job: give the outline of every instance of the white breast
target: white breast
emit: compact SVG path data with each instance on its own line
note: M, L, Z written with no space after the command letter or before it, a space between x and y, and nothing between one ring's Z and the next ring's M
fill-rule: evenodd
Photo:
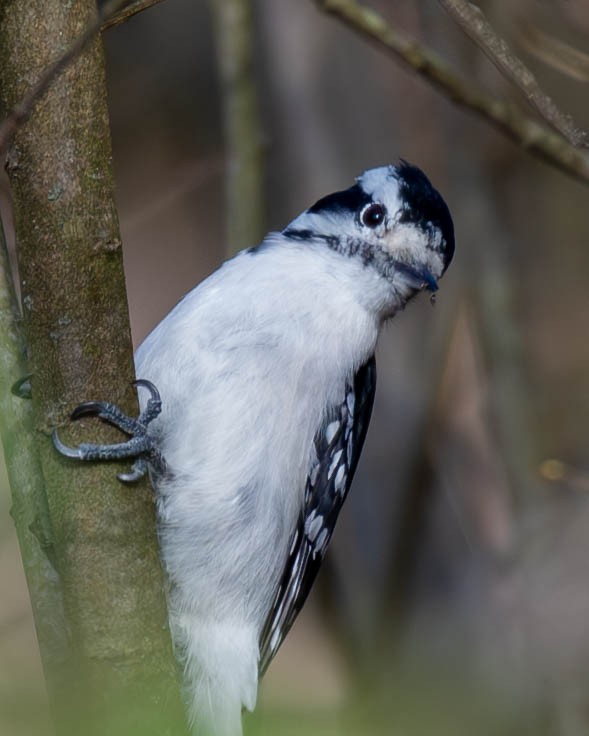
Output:
M151 334L136 354L137 376L153 381L162 394L163 412L153 427L161 436L161 446L174 478L158 486L163 556L171 578L200 610L216 617L242 606L245 615L262 624L284 562L290 537L301 508L313 437L328 407L342 400L345 382L374 351L379 320L356 298L357 289L348 287L358 277L357 268L342 269L342 256L322 248L274 245L254 255L241 253L188 295ZM333 259L338 259L337 280L334 276Z

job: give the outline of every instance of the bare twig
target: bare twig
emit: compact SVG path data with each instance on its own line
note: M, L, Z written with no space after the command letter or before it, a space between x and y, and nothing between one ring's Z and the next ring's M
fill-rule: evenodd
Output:
M163 0L137 0L127 5L130 0L111 0L102 5L98 10L96 18L80 35L69 49L52 64L45 69L36 83L32 85L19 103L11 110L0 124L0 158L4 156L7 150L11 139L15 132L30 116L35 106L46 93L52 84L80 54L89 42L100 33L123 23L133 16L157 4Z
M125 22L135 15L160 3L163 0L136 0L104 20L102 27L103 32L119 25Z
M465 0L437 0L443 7L502 73L522 91L530 103L546 121L562 134L571 144L577 146L584 145L586 141L586 134L575 126L571 118L560 111L551 99L543 92L533 74L511 50L506 42L493 29L478 6Z
M253 63L253 33L250 0L211 0L215 21L218 63L221 71L225 136L228 163L226 179L227 213L227 249L230 255L245 247L255 245L263 234L264 220L261 128Z
M589 54L574 47L555 37L544 32L522 19L518 25L519 35L518 40L527 51L546 64L577 81L585 83L589 82Z
M426 47L396 30L374 11L360 5L354 0L313 0L320 9L337 17L353 30L368 38L437 87L456 104L474 112L535 155L575 178L589 184L589 157L570 144L560 135L523 114L517 107L505 100L493 97L467 85L442 58Z
M11 139L14 134L23 123L27 121L36 105L47 92L52 84L82 52L90 41L98 35L107 19L113 16L129 0L111 0L100 7L94 21L81 33L69 49L45 69L37 81L30 88L18 104L14 106L0 124L0 159L5 156Z

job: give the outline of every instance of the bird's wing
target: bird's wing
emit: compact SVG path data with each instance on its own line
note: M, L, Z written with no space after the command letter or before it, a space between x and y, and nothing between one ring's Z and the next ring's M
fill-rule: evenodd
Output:
M350 487L363 445L371 415L376 385L376 368L374 355L357 372L353 381L348 384L343 402L315 435L314 446L316 455L306 480L305 503L297 528L293 536L283 575L260 638L260 675L264 674L304 604L319 569L335 526L338 515Z

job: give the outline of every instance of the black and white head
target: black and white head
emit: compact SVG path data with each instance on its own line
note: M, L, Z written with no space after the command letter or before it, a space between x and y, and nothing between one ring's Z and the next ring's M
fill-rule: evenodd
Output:
M321 241L332 249L352 258L360 258L365 266L374 268L397 288L402 288L409 295L423 289L437 291L437 280L444 274L454 255L454 231L452 219L445 201L420 169L405 162L395 166L391 165L368 170L358 178L353 186L322 198L293 221L283 232L287 237L304 241Z

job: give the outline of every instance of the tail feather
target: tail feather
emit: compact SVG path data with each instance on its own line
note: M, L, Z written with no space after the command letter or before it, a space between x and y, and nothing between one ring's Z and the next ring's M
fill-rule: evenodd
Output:
M241 714L243 707L253 711L257 696L259 647L257 634L254 628L230 621L207 621L194 615L182 614L172 624L175 643L185 671L185 693L191 727L196 736L242 736Z

